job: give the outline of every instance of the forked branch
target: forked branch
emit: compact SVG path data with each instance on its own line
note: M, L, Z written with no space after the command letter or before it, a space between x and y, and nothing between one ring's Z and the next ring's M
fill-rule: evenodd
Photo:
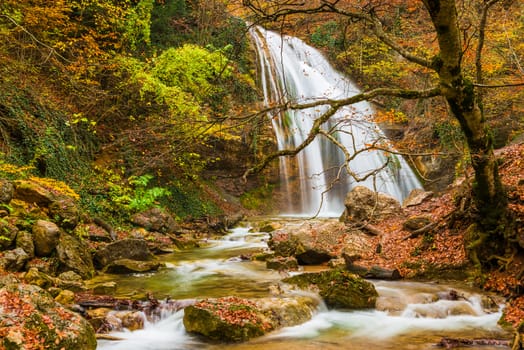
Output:
M301 144L294 148L280 150L272 153L263 158L261 162L245 171L243 178L245 181L249 175L260 172L273 160L285 156L293 156L297 154L311 143L321 131L321 127L341 108L347 106L363 101L372 99L378 96L388 96L399 97L407 99L417 99L433 97L441 95L441 91L439 87L435 87L427 90L410 90L400 89L378 88L367 92L363 92L348 98L338 100L328 99L317 100L309 103L290 103L286 105L287 109L291 109L298 110L321 106L329 106L328 110L320 115L314 122L306 138Z

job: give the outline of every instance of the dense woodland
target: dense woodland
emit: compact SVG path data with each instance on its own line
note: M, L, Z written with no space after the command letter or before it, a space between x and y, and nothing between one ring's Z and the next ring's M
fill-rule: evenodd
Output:
M513 0L416 1L412 0L264 1L202 0L3 0L0 4L0 178L11 180L29 179L75 194L84 213L124 229L132 215L158 205L167 209L179 222L204 221L238 212L254 214L278 212L276 167L278 154L257 84L255 55L247 32L249 24L258 24L300 38L323 51L333 64L359 84L364 93L349 101L318 101L334 108L363 99L371 101L377 110L376 120L417 171L426 188L441 194L455 179L464 178L469 185L450 201L461 210L445 219L466 221L459 227L470 235L465 241L469 259L481 271L502 270L522 256L522 202L511 202L510 192L522 187L522 177L509 190L499 178L497 150L524 141L524 2ZM517 281L506 294L521 302L523 270L516 272ZM519 157L519 153L507 152L508 157ZM13 210L7 205L0 205L0 210Z

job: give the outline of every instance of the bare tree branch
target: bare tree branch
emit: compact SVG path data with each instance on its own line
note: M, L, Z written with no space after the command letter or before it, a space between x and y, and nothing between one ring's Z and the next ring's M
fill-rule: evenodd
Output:
M294 110L305 109L320 106L328 105L329 109L316 119L313 124L306 139L301 144L294 148L290 149L285 149L277 151L268 155L258 164L253 167L246 170L243 176L244 180L251 174L260 172L263 169L272 161L277 158L285 156L293 156L297 154L310 144L321 131L321 126L325 123L342 107L351 105L358 102L371 99L378 96L390 96L401 97L407 99L414 99L434 97L440 95L441 91L439 87L425 90L411 90L399 89L379 88L366 92L361 93L345 99L337 100L325 99L307 103L293 103L287 104L287 109L296 109Z

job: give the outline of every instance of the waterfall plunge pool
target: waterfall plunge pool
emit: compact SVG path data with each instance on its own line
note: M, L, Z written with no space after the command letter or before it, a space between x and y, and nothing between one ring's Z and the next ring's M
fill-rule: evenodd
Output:
M310 321L298 326L285 328L245 343L235 344L213 344L204 342L198 337L186 333L182 323L183 311L166 312L158 322L146 322L143 329L135 331L112 332L112 336L123 339L119 341L100 340L97 348L103 350L190 350L197 349L220 350L267 350L374 349L432 349L442 337L465 338L510 338L496 323L501 315L501 309L490 312L483 310L481 302L482 294L464 284L447 284L411 282L373 281L380 296L377 304L378 310L329 310L321 306ZM154 273L119 276L99 276L98 281L117 280L117 295L127 297L151 291L157 298L185 299L233 296L249 298L265 297L269 295L270 286L277 284L282 278L281 273L265 269L265 263L239 258L267 248L268 234L252 231L245 226L233 230L221 239L207 241L206 247L176 253L165 256L166 268ZM439 299L439 293L447 293L452 289L465 297L455 301ZM467 349L500 349L500 347L481 346ZM306 270L316 270L324 267L307 267Z

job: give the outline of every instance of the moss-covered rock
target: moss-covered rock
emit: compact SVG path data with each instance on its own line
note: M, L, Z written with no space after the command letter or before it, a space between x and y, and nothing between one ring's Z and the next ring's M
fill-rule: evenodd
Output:
M23 284L18 282L14 283L10 281L0 281L0 328L0 348L14 350L43 348L52 350L67 349L76 349L95 350L97 345L94 331L91 325L80 316L64 308L42 289L36 286Z
M151 253L145 240L137 239L124 239L110 244L99 250L94 254L94 261L97 267L101 268L116 260L123 259L129 259L143 261L148 261L153 259L154 257Z
M370 308L374 308L378 295L373 284L356 275L343 270L330 270L316 273L305 273L284 279L283 282L295 285L302 289L310 289L317 290L325 302L328 307L352 309Z
M59 271L73 271L78 274L84 279L88 279L94 277L94 267L93 260L86 243L68 234L62 233L60 236L59 241L56 247L58 262L59 260Z
M109 273L117 274L140 273L144 272L155 271L159 269L164 264L158 261L141 261L129 259L120 259L112 262L104 268L104 272Z
M233 297L203 300L185 308L183 322L187 332L199 334L211 340L226 342L239 342L263 335L271 331L282 327L298 325L309 320L318 303L315 299L306 297L294 298L267 298L250 300Z

